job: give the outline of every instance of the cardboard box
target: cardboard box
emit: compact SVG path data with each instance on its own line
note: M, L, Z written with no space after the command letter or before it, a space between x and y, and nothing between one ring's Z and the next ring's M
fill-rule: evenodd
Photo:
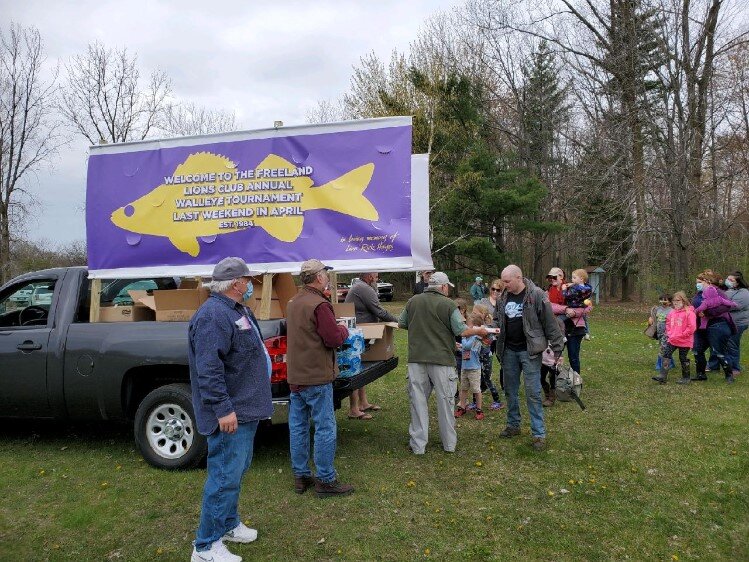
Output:
M395 349L394 336L394 330L398 328L398 324L394 322L386 322L382 323L361 323L357 324L357 328L362 330L365 341L370 345L361 356L361 361L376 361L387 360L394 356Z
M208 297L208 290L200 289L154 290L152 295L148 295L145 291L131 291L134 300L141 303L155 312L155 320L169 322L189 321L200 306Z
M336 319L339 319L349 317L355 317L355 305L352 303L333 303L332 305Z
M154 311L145 306L140 304L129 306L109 306L100 308L99 322L125 322L148 321L152 321L156 318Z
M180 281L179 289L199 289L202 285L202 281L195 278L185 278Z
M266 317L260 312L263 292L263 276L255 277L252 278L253 286L253 296L244 304L251 309L258 319L266 320L271 319L285 318L286 314L286 307L289 300L298 293L298 289L290 273L273 274L271 289L271 295L269 315Z

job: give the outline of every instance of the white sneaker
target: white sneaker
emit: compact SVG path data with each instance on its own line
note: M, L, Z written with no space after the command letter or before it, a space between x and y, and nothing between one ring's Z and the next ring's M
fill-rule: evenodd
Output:
M191 558L191 562L242 562L242 557L232 554L220 540L214 542L209 550L205 551L199 552L194 549Z
M223 541L241 543L249 543L255 541L257 538L258 534L257 530L249 528L241 522L236 527L225 534L222 539Z

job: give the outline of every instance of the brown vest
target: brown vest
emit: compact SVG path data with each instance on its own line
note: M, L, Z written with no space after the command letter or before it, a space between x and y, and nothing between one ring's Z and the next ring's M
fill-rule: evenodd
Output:
M326 347L321 337L317 332L314 317L314 310L322 303L328 302L321 293L305 286L299 292L287 305L287 363L288 383L300 385L318 385L330 383L338 376L338 368L334 349Z

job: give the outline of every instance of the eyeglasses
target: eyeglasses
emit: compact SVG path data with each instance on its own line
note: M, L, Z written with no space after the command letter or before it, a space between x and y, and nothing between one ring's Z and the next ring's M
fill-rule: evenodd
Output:
M501 292L501 289L499 288L493 287L492 286L490 290L494 292Z

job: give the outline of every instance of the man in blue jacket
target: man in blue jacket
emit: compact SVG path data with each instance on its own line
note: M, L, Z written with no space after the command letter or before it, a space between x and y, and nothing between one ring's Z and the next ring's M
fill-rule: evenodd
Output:
M206 484L204 488L200 519L191 562L238 562L242 559L228 551L223 542L249 543L257 539L257 531L244 525L238 514L238 503L242 476L250 466L253 453L253 443L259 420L272 416L270 376L271 364L255 316L243 303L251 297L253 287L248 266L241 258L229 257L215 265L211 282L207 286L212 293L193 317L189 325L189 365L195 415L199 432L207 437L208 451Z

